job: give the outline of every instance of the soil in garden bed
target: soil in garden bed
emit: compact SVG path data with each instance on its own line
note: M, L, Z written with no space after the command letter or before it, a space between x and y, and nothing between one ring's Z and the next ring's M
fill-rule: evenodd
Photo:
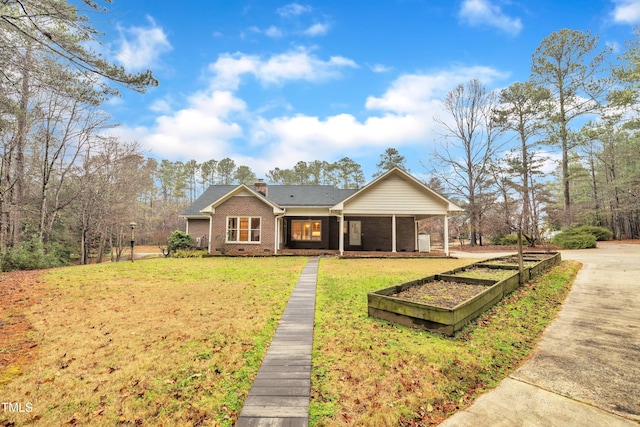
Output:
M518 265L518 259L515 257L511 258L505 259L494 259L488 260L483 262L483 264L499 265ZM538 261L523 261L523 266L526 267L531 267L538 263Z
M424 304L445 308L453 308L459 304L477 295L486 289L486 286L439 280L427 282L422 285L412 287L391 296L414 302Z
M453 275L457 276L474 278L483 279L490 279L500 281L509 278L517 272L514 270L509 270L490 268L485 268L479 267L477 268L471 268L458 272Z

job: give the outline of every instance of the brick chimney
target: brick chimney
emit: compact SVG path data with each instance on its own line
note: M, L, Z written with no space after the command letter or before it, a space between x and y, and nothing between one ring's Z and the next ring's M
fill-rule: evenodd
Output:
M254 185L254 187L255 191L259 193L265 197L267 197L268 191L268 186L266 182L265 183L263 179L259 179Z

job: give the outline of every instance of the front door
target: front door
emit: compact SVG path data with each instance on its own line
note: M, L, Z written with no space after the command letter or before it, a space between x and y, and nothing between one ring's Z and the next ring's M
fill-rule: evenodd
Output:
M349 246L361 246L362 242L361 223L360 221L349 221Z

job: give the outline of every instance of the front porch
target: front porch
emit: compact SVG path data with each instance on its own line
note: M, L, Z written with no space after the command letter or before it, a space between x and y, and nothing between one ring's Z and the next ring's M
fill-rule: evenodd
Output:
M374 216L356 215L311 216L307 217L295 216L279 217L276 221L277 238L278 244L276 254L321 255L335 255L347 257L435 257L448 256L448 238L447 215L441 215L444 231L441 236L433 236L442 243L435 247L429 243L424 244L419 232L419 221L416 216L391 214ZM436 215L423 215L419 219L428 218Z
M344 251L342 256L339 250L327 249L283 249L278 251L278 255L289 256L326 256L346 258L446 258L448 257L442 249L437 249L430 252L406 251L399 252L377 251Z

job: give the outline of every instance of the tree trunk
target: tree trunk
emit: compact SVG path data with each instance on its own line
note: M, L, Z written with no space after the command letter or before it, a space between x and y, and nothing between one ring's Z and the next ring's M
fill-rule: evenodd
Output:
M30 94L30 77L31 55L31 47L27 46L22 65L22 80L19 104L17 115L17 133L14 146L15 150L15 155L14 184L12 190L12 206L13 215L10 233L10 246L14 246L19 244L22 238L22 225L23 219L22 210L24 206L24 155L29 127L28 122L28 110Z

